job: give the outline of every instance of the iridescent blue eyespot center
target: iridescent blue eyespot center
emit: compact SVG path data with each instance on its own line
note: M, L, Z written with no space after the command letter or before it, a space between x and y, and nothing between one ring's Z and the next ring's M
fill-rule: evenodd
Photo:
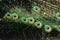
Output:
M46 28L49 29L49 27Z
M37 10L38 10L38 8L34 8Z
M14 17L16 17L16 15L18 14L14 13Z
M57 13L56 16L59 17L60 17L60 13Z
M49 29L49 27L46 27L46 29Z
M60 14L56 15L59 17L60 17Z
M60 26L58 26L58 29L60 29Z
M40 23L40 22L38 22L37 24L39 27Z
M32 21L32 18L30 18L30 21Z
M10 16L10 14L7 14L7 16Z
M38 23L37 25L39 26L41 24Z
M45 27L48 31L49 27L47 24Z
M16 15L13 16L16 17Z
M38 11L36 10L40 10L41 9L37 6L35 6L34 5L33 10Z

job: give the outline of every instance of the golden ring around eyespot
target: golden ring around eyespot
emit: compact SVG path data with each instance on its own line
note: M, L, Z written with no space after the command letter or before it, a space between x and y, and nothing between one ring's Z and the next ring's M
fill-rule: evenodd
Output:
M32 24L35 22L34 18L32 17L27 18L29 19L29 23Z
M39 12L40 11L40 7L36 6L34 6L33 9L34 11Z
M51 33L50 32L52 31L52 27L51 29L50 25L45 25L44 28L45 32Z
M34 23L37 28L42 28L42 23L38 21L39 22L36 22Z
M4 17L5 18L11 18L13 16L11 14L7 12Z
M14 20L17 20L18 19L18 15L15 13L13 14L12 15Z
M28 22L28 18L23 17L22 16L21 21L26 24Z
M57 13L56 16L59 20L60 18L60 13Z

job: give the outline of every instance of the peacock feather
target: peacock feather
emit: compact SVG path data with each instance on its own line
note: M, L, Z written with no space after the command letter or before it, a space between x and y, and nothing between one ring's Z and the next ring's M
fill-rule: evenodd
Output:
M60 4L60 1L59 0L9 0L9 1L8 0L2 0L2 1L0 1L0 8L1 10L4 10L0 12L1 16L0 16L1 18L0 18L0 22L4 21L4 22L15 22L16 24L19 24L23 26L25 25L25 26L28 26L27 29L32 28L32 31L34 29L34 31L39 30L42 33L42 31L46 32L46 33L51 33L53 31L54 32L56 31L56 34L57 32L60 33L60 5L59 5ZM21 28L19 28L20 26L18 27L20 31L21 30ZM30 27L28 28L28 27ZM25 28L25 27L24 27ZM22 28L23 29L23 28ZM48 40L48 39L47 39Z

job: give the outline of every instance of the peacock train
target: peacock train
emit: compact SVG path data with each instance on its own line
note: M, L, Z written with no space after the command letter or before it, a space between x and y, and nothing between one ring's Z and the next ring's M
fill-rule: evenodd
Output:
M13 32L16 32L15 36L16 35L17 35L16 38L16 40L18 39L19 40L60 40L60 0L0 0L0 34L4 35L5 33L5 36L8 35L11 35L9 34L10 32L14 34ZM7 39L5 40L9 40L9 37L11 36L7 36ZM4 38L2 39L4 40Z

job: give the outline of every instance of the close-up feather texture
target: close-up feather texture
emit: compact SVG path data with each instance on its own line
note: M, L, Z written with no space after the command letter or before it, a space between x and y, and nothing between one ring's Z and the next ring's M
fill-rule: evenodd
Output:
M0 39L3 40L60 40L60 0L0 0Z

